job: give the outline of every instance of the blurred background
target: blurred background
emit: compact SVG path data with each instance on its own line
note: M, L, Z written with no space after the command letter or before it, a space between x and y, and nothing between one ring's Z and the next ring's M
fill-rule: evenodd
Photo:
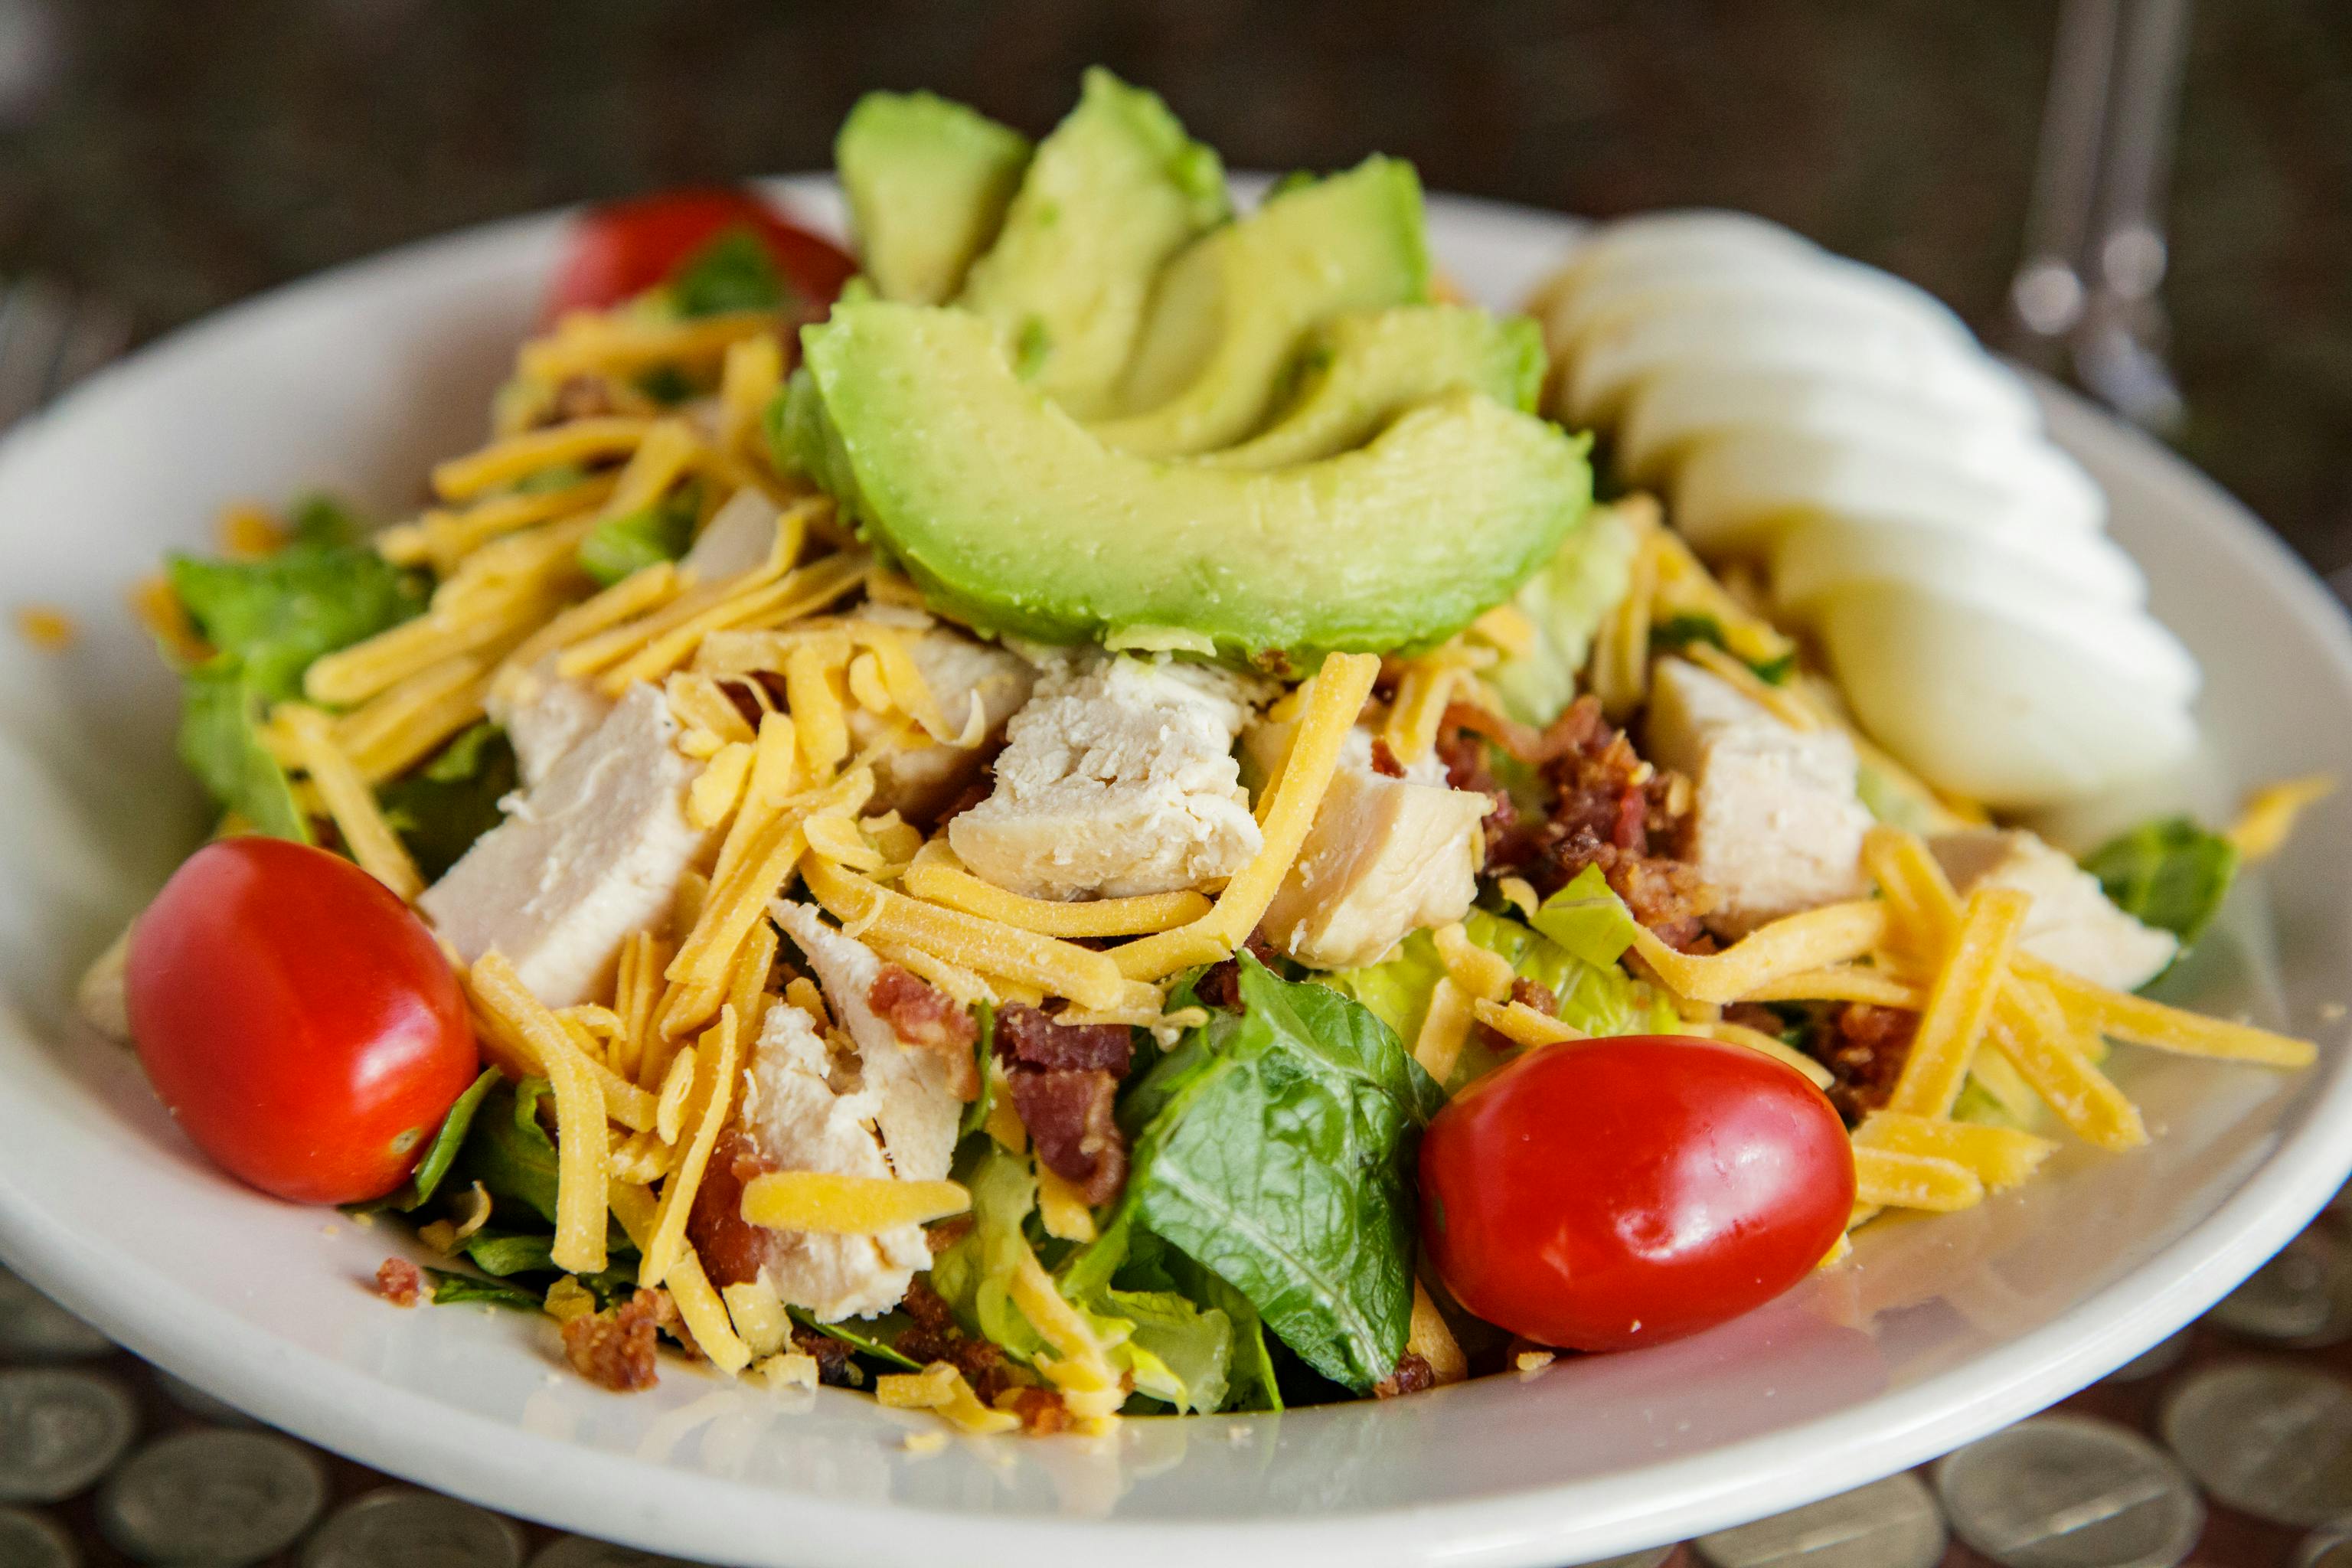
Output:
M1154 88L1235 167L1338 166L1378 148L1412 159L1431 186L1601 216L1668 204L1748 207L1934 289L1990 336L2005 341L2059 25L2053 0L0 0L0 272L38 271L124 306L143 336L314 269L481 219L665 184L827 167L834 127L864 88L927 86L1039 132L1070 103L1081 68L1098 61ZM2187 37L2165 294L2185 412L2172 438L2326 572L2352 560L2352 6L2342 0L2208 0Z

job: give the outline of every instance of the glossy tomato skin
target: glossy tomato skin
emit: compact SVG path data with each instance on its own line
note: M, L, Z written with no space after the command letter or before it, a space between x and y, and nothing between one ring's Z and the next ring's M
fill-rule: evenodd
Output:
M731 189L681 189L591 208L576 224L553 281L547 308L550 320L573 310L606 310L663 282L687 259L730 228L748 228L761 238L782 278L800 295L807 319L822 319L856 269L855 260L833 243L787 219L754 195Z
M1756 1051L1714 1041L1670 1037L1622 1037L1538 1047L1470 1085L1431 1121L1420 1155L1423 1240L1443 1279L1468 1310L1535 1342L1588 1352L1661 1343L1722 1323L1781 1294L1824 1259L1846 1227L1855 1192L1850 1140L1833 1108L1800 1073Z
M208 844L186 860L132 928L128 955L127 1002L137 1049L153 1086L188 1135L222 1167L261 1190L299 1203L349 1203L381 1197L404 1183L453 1102L478 1072L478 1051L455 973L427 929L396 897L356 866L319 848L266 837L235 837Z

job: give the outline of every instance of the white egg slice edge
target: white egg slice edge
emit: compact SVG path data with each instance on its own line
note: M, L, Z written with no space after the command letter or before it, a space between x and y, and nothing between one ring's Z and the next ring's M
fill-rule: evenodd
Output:
M2185 699L2151 684L2079 635L2054 634L2053 626L1899 583L1853 584L1826 599L1817 622L1844 696L1866 730L1900 760L1938 786L2006 810L2040 807L2116 788L2174 766L2194 748L2197 731Z
M1759 310L1753 300L1716 300L1683 310L1616 319L1585 335L1570 353L1553 344L1552 353L1559 364L1558 413L1574 426L1609 426L1616 423L1622 404L1638 385L1661 375L1774 372L1832 375L1857 384L1904 389L1936 401L2013 414L2017 400L2012 379L1974 347L1902 318L1826 299Z
M2082 601L2103 609L2139 613L2147 599L2147 582L2135 561L2103 533L2038 528L1955 527L1910 521L1815 516L1795 519L1782 529L1771 553L1769 576L1776 615L1793 624L1804 624L1823 597L1851 583L1898 582L1933 593L1944 588L1970 597L1969 582L1981 580L1984 592L1995 595L2018 583L2060 602Z
M1974 341L1958 317L1938 299L1907 281L1867 266L1828 255L1731 254L1711 250L1678 254L1637 269L1626 268L1580 282L1553 297L1547 311L1547 335L1570 353L1588 336L1615 320L1701 307L1717 301L1741 301L1760 311L1782 311L1817 300L1906 322L1973 346Z
M2096 532L2105 523L2105 496L2085 471L2053 446L2024 444L2004 471L1972 470L1927 453L1862 445L1790 429L1753 428L1729 431L1692 443L1664 484L1674 525L1702 556L1768 553L1785 524L1799 517L1822 515L1914 521L1955 528L2046 529Z
M1612 459L1622 474L1634 483L1655 484L1687 447L1703 438L1741 428L1785 428L1820 437L1947 457L1969 469L2004 468L2021 447L2040 444L2039 411L2020 382L2013 404L1938 397L1936 386L1867 385L1826 366L1791 369L1709 366L1670 370L1641 381L1629 392L1612 438Z

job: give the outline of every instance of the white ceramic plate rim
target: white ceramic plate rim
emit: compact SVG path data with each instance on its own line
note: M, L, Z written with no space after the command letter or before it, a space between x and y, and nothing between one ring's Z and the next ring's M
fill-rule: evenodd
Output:
M1854 1487L1923 1461L2039 1409L2116 1367L2200 1314L2292 1237L2345 1181L2352 1149L2315 1133L2352 1125L2352 1072L2339 1054L2316 1070L2321 1081L2284 1116L2276 1150L2210 1217L2065 1314L1959 1366L1842 1411L1690 1457L1642 1467L1642 1486L1624 1489L1622 1473L1457 1503L1286 1523L1004 1518L796 1495L647 1465L455 1409L279 1339L194 1295L132 1257L67 1230L21 1196L0 1153L0 1253L28 1278L141 1355L292 1432L373 1466L491 1506L651 1549L734 1561L925 1565L950 1552L992 1562L1023 1552L1105 1552L1144 1568L1192 1568L1206 1552L1238 1564L1278 1564L1304 1552L1369 1563L1461 1563L1508 1568L1615 1552L1702 1532ZM2206 518L2239 568L2327 653L2328 676L2352 689L2352 637L2336 603L2280 543L2199 472L2063 394L2051 393L2053 422L2068 445L2154 471ZM545 215L478 228L353 264L229 310L153 345L110 378L192 351L308 292L365 285L373 273L549 221ZM1435 224L1568 235L1564 219L1494 204L1433 197ZM789 1548L748 1544L743 1524L756 1518L790 1525ZM822 192L823 181L793 181L794 195ZM0 444L0 466L29 433Z

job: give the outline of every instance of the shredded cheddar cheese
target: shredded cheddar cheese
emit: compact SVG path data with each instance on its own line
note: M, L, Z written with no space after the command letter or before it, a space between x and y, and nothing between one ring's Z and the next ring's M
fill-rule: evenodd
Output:
M818 859L805 867L804 878L812 896L846 926L856 923L871 938L921 948L977 972L1027 982L1086 1007L1117 1006L1128 993L1113 955L909 898Z
M2247 864L2259 863L2273 857L2284 847L2303 812L2335 793L2337 782L2333 775L2315 774L2282 781L2257 791L2248 798L2236 823L2223 835Z
M744 1187L740 1211L746 1223L772 1229L839 1235L873 1236L969 1212L970 1193L958 1183L851 1175L815 1171L778 1171L757 1175Z
M606 1267L605 1215L608 1205L608 1149L603 1098L586 1060L578 1053L559 1019L533 996L501 953L492 951L473 964L466 977L472 996L484 1012L505 1026L504 1032L530 1053L534 1070L548 1080L553 1091L557 1119L559 1163L556 1237L551 1258L556 1266L571 1273L594 1273Z
M1834 1080L1827 1067L1771 1035L1733 1023L1716 1020L1704 1026L1704 1032L1714 1039L1739 1046L1771 1058L1802 1074L1818 1088L1827 1089Z
M763 1278L723 1287L720 1291L733 1326L755 1363L791 1348L793 1324L785 1306Z
M635 417L604 417L576 420L501 439L470 455L437 464L431 474L434 491L446 500L464 500L545 469L614 458L632 451L655 422Z
M1016 1429L1020 1419L1011 1412L992 1409L982 1404L960 1370L949 1362L934 1362L920 1373L884 1374L877 1379L876 1400L887 1408L932 1410L961 1430L977 1436L990 1436Z
M1761 927L1720 953L1695 956L1675 952L1644 927L1633 927L1633 951L1675 994L1695 1002L1722 1004L1737 1001L1773 980L1850 961L1872 951L1885 934L1886 912L1883 902L1865 900L1829 905L1783 918Z
M1858 1201L1874 1205L1948 1212L1973 1206L1984 1197L1984 1185L1974 1172L1956 1160L1858 1145L1854 1150Z
M1336 772L1341 751L1379 674L1379 660L1370 655L1332 655L1305 688L1306 697L1286 763L1262 805L1263 848L1227 885L1210 912L1192 923L1138 940L1115 951L1118 972L1130 979L1157 980L1193 965L1223 959L1239 947L1256 926L1295 862Z
M1436 1083L1443 1085L1452 1076L1474 1018L1472 1000L1450 975L1437 980L1412 1046L1413 1058Z
M1073 1184L1042 1162L1034 1166L1038 1185L1038 1206L1041 1221L1047 1235L1056 1239L1081 1244L1096 1240L1097 1229L1090 1208Z
M1970 894L1951 952L1933 984L1913 1043L1887 1103L1896 1112L1940 1118L1949 1115L1985 1031L2031 903L2027 895L2010 889L1986 887Z
M272 722L281 726L302 769L308 773L345 844L360 865L405 902L415 900L425 882L407 849L384 819L369 784L335 742L331 722L324 713L304 705L284 702L274 710Z
M26 605L19 608L16 616L18 632L24 640L35 648L47 652L59 651L70 646L78 634L78 625L68 613L55 607L44 605Z
M1987 1191L2000 1191L2029 1179L2056 1147L2050 1142L2020 1130L1883 1110L1874 1113L1853 1134L1857 1146L1951 1161L1972 1171Z
M1475 1019L1515 1044L1528 1047L1587 1038L1589 1035L1520 1002L1502 1004L1482 999L1473 1002L1471 1011Z
M692 1202L733 1101L737 1060L741 1044L742 1022L731 1003L722 1004L719 1017L701 1037L696 1048L703 1062L698 1067L695 1088L686 1120L692 1129L691 1139L662 1189L653 1233L639 1264L639 1283L649 1287L661 1284L680 1254Z
M1094 938L1151 934L1192 922L1204 916L1213 906L1205 897L1191 890L1086 901L1066 902L1025 897L995 886L962 868L942 839L934 838L913 857L900 880L904 890L914 897L989 921L1048 936L1066 938Z

